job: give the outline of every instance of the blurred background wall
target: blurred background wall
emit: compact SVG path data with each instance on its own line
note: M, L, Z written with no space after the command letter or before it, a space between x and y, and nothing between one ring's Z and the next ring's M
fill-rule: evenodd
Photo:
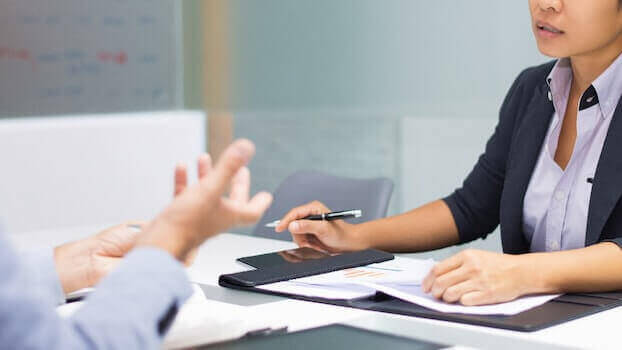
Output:
M522 69L545 61L534 46L526 1L471 0L210 0L106 2L91 0L56 0L44 6L30 1L10 0L2 4L0 20L0 118L183 109L206 109L210 120L207 142L212 150L233 136L251 138L257 145L257 155L251 165L254 189L274 190L285 177L297 170L311 168L345 176L360 177L387 176L396 183L390 214L405 211L450 193L471 169L496 123L497 111L510 84ZM500 249L498 236L478 243L481 248ZM434 254L439 257L459 248Z
M386 176L395 180L396 187L390 210L391 214L411 209L426 202L446 195L459 185L473 165L496 124L498 109L512 81L522 69L546 61L538 52L531 32L527 1L461 0L422 1L416 0L231 0L226 2L230 27L231 73L232 81L230 107L234 114L235 135L252 139L258 145L258 155L251 165L255 188L273 190L284 177L300 168L314 168L341 175L359 177ZM200 26L196 25L199 1L185 1L185 10L187 55L186 103L190 106L201 106L201 83L195 70L199 65L192 60L202 60L194 43L200 42ZM498 234L475 245L489 249L500 249ZM434 256L447 255L459 248L452 248Z

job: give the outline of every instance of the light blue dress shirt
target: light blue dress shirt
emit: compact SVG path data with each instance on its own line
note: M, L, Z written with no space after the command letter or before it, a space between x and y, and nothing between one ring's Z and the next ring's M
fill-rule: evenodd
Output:
M593 184L587 181L594 178L604 144L619 100L622 95L622 54L592 83L581 99L588 102L587 106L570 106L578 109L576 142L570 160L565 169L561 169L554 159L568 102L573 76L570 60L566 58L558 60L547 79L550 89L550 95L555 111L537 163L525 195L523 213L523 227L526 238L531 242L531 251L535 252L577 249L585 247L589 206Z
M183 266L165 251L153 248L139 248L128 254L115 271L104 279L87 299L85 304L69 318L61 318L54 309L64 297L58 276L55 269L52 249L19 256L13 250L5 236L0 231L0 347L10 349L152 349L160 347L163 338L178 309L191 294L192 290Z

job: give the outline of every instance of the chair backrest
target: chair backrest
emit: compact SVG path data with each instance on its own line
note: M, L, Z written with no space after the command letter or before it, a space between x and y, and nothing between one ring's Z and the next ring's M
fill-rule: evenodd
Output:
M179 161L185 161L192 167L200 153L205 151L205 113L192 111L167 111L81 116L7 119L0 119L0 221L7 232L14 234L29 231L77 226L109 225L130 219L150 219L172 199L174 165Z
M358 179L339 177L315 171L299 171L286 178L279 186L274 194L274 202L266 212L253 231L253 235L282 240L291 240L291 235L288 231L280 234L275 233L273 228L265 227L265 224L282 217L291 209L311 201L316 200L323 202L333 211L356 209L362 209L364 216L348 221L354 223L358 223L377 219L386 216L387 211L393 188L393 183L389 178Z

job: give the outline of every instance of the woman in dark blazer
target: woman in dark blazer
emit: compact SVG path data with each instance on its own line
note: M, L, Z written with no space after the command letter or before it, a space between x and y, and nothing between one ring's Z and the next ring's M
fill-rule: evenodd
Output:
M349 251L372 247L391 251L406 252L432 250L485 237L500 225L504 254L474 250L466 250L437 264L424 281L424 290L445 301L473 305L508 301L523 295L539 293L588 292L622 290L622 136L622 0L529 0L533 29L539 49L545 55L560 58L553 62L524 70L511 87L501 108L499 122L481 157L460 188L447 197L400 215L356 225L346 223L299 220L306 216L329 211L322 203L315 202L293 209L282 219L277 231L289 230L298 244L328 251Z

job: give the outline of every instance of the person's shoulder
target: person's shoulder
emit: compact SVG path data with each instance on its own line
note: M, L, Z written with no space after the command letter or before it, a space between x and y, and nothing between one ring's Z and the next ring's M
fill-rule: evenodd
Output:
M535 66L530 67L523 70L519 75L516 81L522 85L527 86L536 86L540 84L545 83L547 77L552 70L557 60L553 60L543 64Z

